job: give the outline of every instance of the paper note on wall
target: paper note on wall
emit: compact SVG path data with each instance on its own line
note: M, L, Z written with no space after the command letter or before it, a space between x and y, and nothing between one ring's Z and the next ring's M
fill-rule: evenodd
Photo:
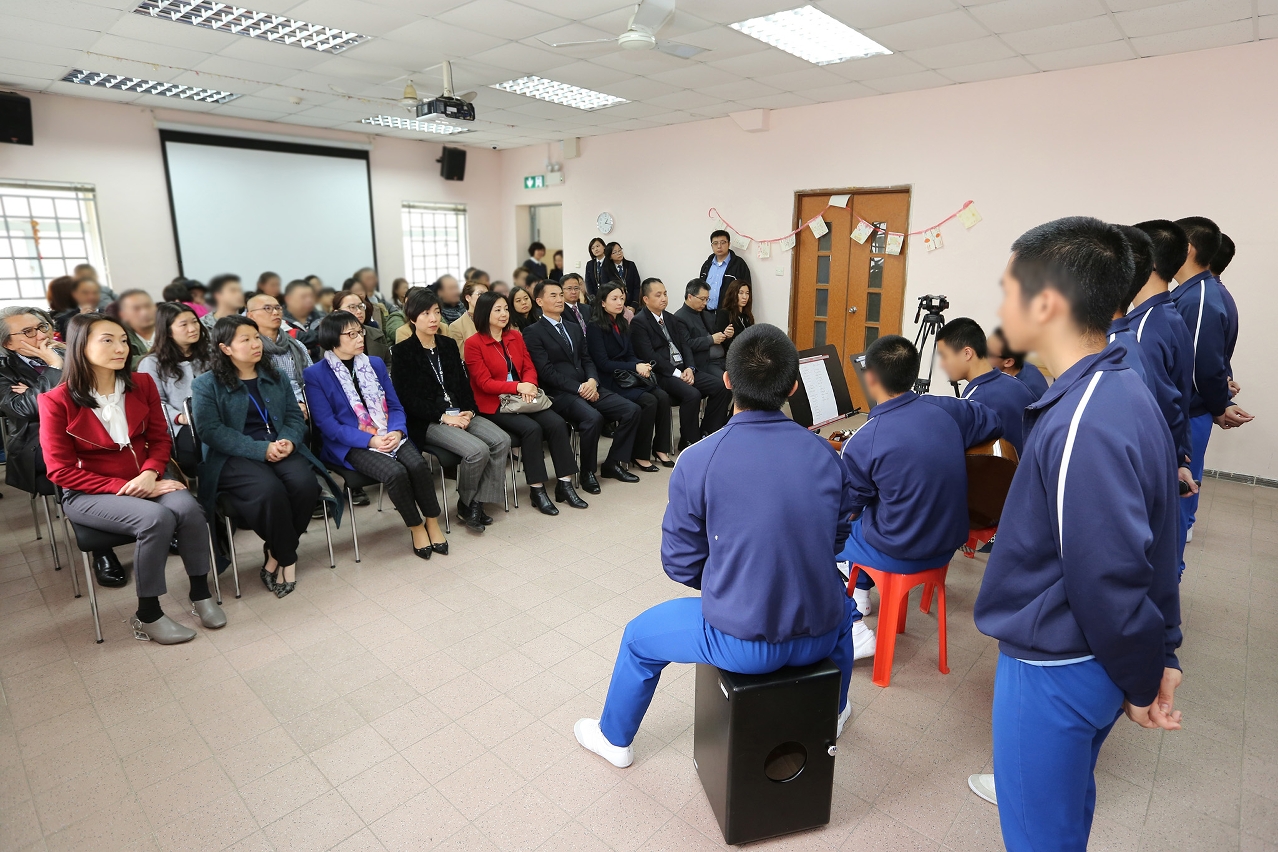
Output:
M813 427L838 419L840 415L834 393L826 367L826 358L819 358L808 361L801 361L799 365L800 378L808 399L812 415Z
M781 251L789 251L793 249L796 243L796 235L791 234L779 241Z
M874 229L872 224L863 220L858 220L858 223L851 233L851 239L863 245L872 233Z
M810 222L808 226L814 236L818 238L818 239L828 233L829 229L824 220L820 218L816 218Z
M731 238L731 248L739 254L747 252L752 241L748 238L734 233Z
M766 259L770 257L770 243L766 242L758 242L756 245L756 255L757 259Z
M899 255L902 248L905 235L901 233L888 232L885 249L887 255Z
M957 213L957 218L968 230L983 219L973 204L969 204Z
M845 208L850 198L850 194L832 195L828 202L831 207L836 207Z
M923 237L923 241L927 251L931 252L938 249L943 248L944 244L939 227L925 231Z

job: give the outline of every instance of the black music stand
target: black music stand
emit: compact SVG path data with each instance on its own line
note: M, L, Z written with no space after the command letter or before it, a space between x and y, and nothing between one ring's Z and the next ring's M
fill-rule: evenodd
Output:
M800 375L798 389L789 401L791 417L796 422L811 430L817 430L821 427L853 415L858 412L851 399L847 383L836 346L832 344L798 352L800 364L811 363L818 359L823 360L826 374L833 394L837 416L824 418L819 422L814 422L813 410L802 374Z

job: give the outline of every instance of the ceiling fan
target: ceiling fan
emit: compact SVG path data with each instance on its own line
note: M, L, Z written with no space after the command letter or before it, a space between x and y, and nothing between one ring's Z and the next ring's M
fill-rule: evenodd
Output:
M684 59L690 58L704 51L704 48L659 39L655 36L669 21L676 9L676 0L643 0L636 7L626 31L615 38L553 43L538 39L552 48L568 48L594 44L615 43L620 49L629 51L655 50Z
M438 67L442 68L443 86L443 91L440 98L446 100L453 99L471 103L477 98L477 91L471 91L458 95L454 95L451 62L446 60L439 65L424 69L423 72L433 70L433 67ZM422 102L410 77L407 82L399 102L401 106L412 112L416 112L418 104ZM401 77L391 81L392 83L405 78Z

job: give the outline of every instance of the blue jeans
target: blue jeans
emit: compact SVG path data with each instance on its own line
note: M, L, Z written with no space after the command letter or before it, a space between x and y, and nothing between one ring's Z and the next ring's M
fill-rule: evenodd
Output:
M662 670L670 663L707 663L738 674L765 674L787 666L805 666L830 657L841 672L839 711L845 708L853 661L852 617L856 610L850 598L845 598L844 618L837 628L819 636L795 638L781 643L742 640L717 630L704 621L700 597L675 599L656 605L631 620L624 631L600 722L601 730L611 744L622 747L631 745L655 692Z
M1085 852L1095 807L1096 789L1094 770L1100 748L1122 711L1123 695L1096 659L1060 666L1037 666L1000 654L997 666L992 715L995 782L1003 840L1008 852Z
M859 517L852 522L850 534L843 550L838 556L837 560L866 565L889 573L913 574L932 569L948 564L954 551L926 559L908 560L895 558L876 548L865 540L862 527L862 518ZM859 571L855 586L863 591L874 587L874 582L866 572ZM858 611L857 620L861 617Z

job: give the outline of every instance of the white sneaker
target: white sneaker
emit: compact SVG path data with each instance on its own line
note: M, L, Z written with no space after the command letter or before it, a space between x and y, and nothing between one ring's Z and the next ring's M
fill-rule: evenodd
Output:
M843 712L839 714L837 722L836 736L836 740L840 737L847 721L849 721L852 715L852 706L849 700Z
M854 644L854 661L875 656L876 638L875 631L870 628L862 620L855 622L852 633Z
M836 567L842 577L845 584L849 581L850 573L850 563L847 561L836 561Z
M992 774L972 774L968 780L969 788L977 795L984 800L997 806L997 801L995 785L995 776Z
M1186 543L1192 542L1193 536L1193 530L1192 526L1186 530Z
M600 756L616 767L625 768L631 765L633 761L633 747L619 747L614 745L603 735L599 723L599 719L578 719L574 726L574 733L579 744Z
M867 616L871 614L870 590L855 588L852 596L858 610L862 616Z

